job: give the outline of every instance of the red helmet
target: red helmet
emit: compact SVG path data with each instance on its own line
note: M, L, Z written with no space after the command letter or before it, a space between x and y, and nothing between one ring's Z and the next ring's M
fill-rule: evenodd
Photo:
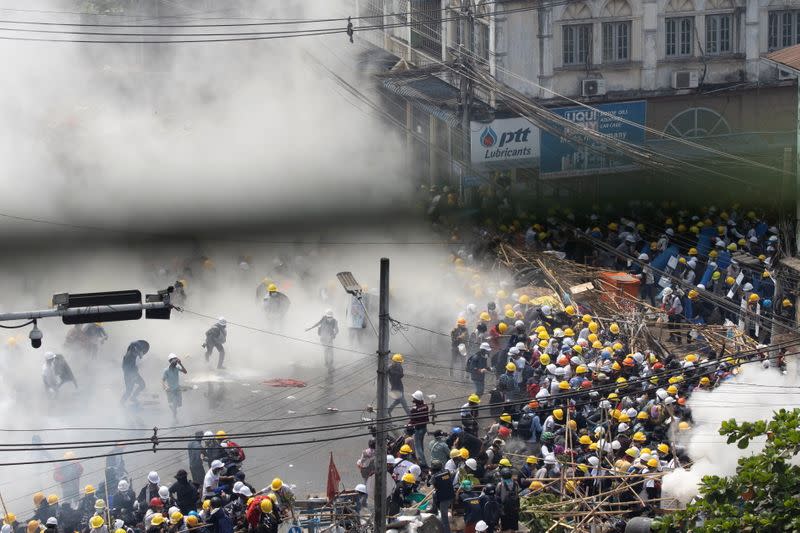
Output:
M503 438L506 438L510 436L511 432L509 428L505 426L501 426L498 431L498 435Z
M163 507L163 504L161 499L157 497L155 497L151 499L149 503L150 507L159 507L157 508Z
M592 387L592 382L588 380L583 380L580 386L583 389L588 389Z

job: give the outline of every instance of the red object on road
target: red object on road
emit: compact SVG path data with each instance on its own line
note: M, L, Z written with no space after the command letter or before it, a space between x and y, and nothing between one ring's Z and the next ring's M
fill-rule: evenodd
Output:
M336 466L334 462L332 452L330 452L330 459L328 471L327 490L327 497L329 502L332 502L338 492L339 484L342 482Z
M617 300L617 304L627 308L633 308L638 301L640 282L638 278L624 272L604 272L600 274L598 281L606 291L601 294L601 300L608 302L613 300Z
M303 381L294 379L286 378L276 378L272 379L263 381L263 383L269 386L276 387L290 387L301 388L306 386L306 383Z

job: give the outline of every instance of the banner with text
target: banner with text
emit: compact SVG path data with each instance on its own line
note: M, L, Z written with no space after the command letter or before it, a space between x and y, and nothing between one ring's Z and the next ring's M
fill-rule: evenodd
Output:
M508 119L497 119L489 123L471 122L471 160L473 164L483 164L502 163L512 161L520 163L525 159L532 160L539 156L539 129L535 127L527 120L523 118L512 118Z
M576 144L544 131L541 136L541 157L540 174L544 177L563 177L605 173L621 172L637 169L636 165L629 160L617 158L609 158L587 146ZM634 144L640 145L644 143L645 136L643 127L645 123L646 101L632 101L594 105L593 108L579 107L556 108L550 110L572 122L610 137Z

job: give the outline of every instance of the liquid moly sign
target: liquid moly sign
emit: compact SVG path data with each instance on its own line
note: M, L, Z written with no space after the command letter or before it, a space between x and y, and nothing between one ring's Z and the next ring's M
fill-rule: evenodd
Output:
M596 141L592 141L590 146L573 144L568 140L545 132L541 137L541 175L545 177L561 177L629 171L638 168L632 161L622 158L608 158L602 153L602 148ZM584 128L598 132L609 138L636 145L642 145L645 139L644 128L646 113L646 101L633 101L598 105L593 108L575 107L551 109L551 111Z
M531 160L539 156L539 130L524 118L513 118L511 119L498 119L489 123L471 122L471 160L473 164L503 163L501 162L529 159Z

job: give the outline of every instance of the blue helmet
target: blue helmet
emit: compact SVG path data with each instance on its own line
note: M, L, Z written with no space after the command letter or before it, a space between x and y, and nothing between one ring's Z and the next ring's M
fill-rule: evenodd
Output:
M453 428L451 433L454 434L459 434L462 432L462 428L459 426Z
M770 308L772 305L772 300L768 299L765 299L762 304L762 307L766 308Z

